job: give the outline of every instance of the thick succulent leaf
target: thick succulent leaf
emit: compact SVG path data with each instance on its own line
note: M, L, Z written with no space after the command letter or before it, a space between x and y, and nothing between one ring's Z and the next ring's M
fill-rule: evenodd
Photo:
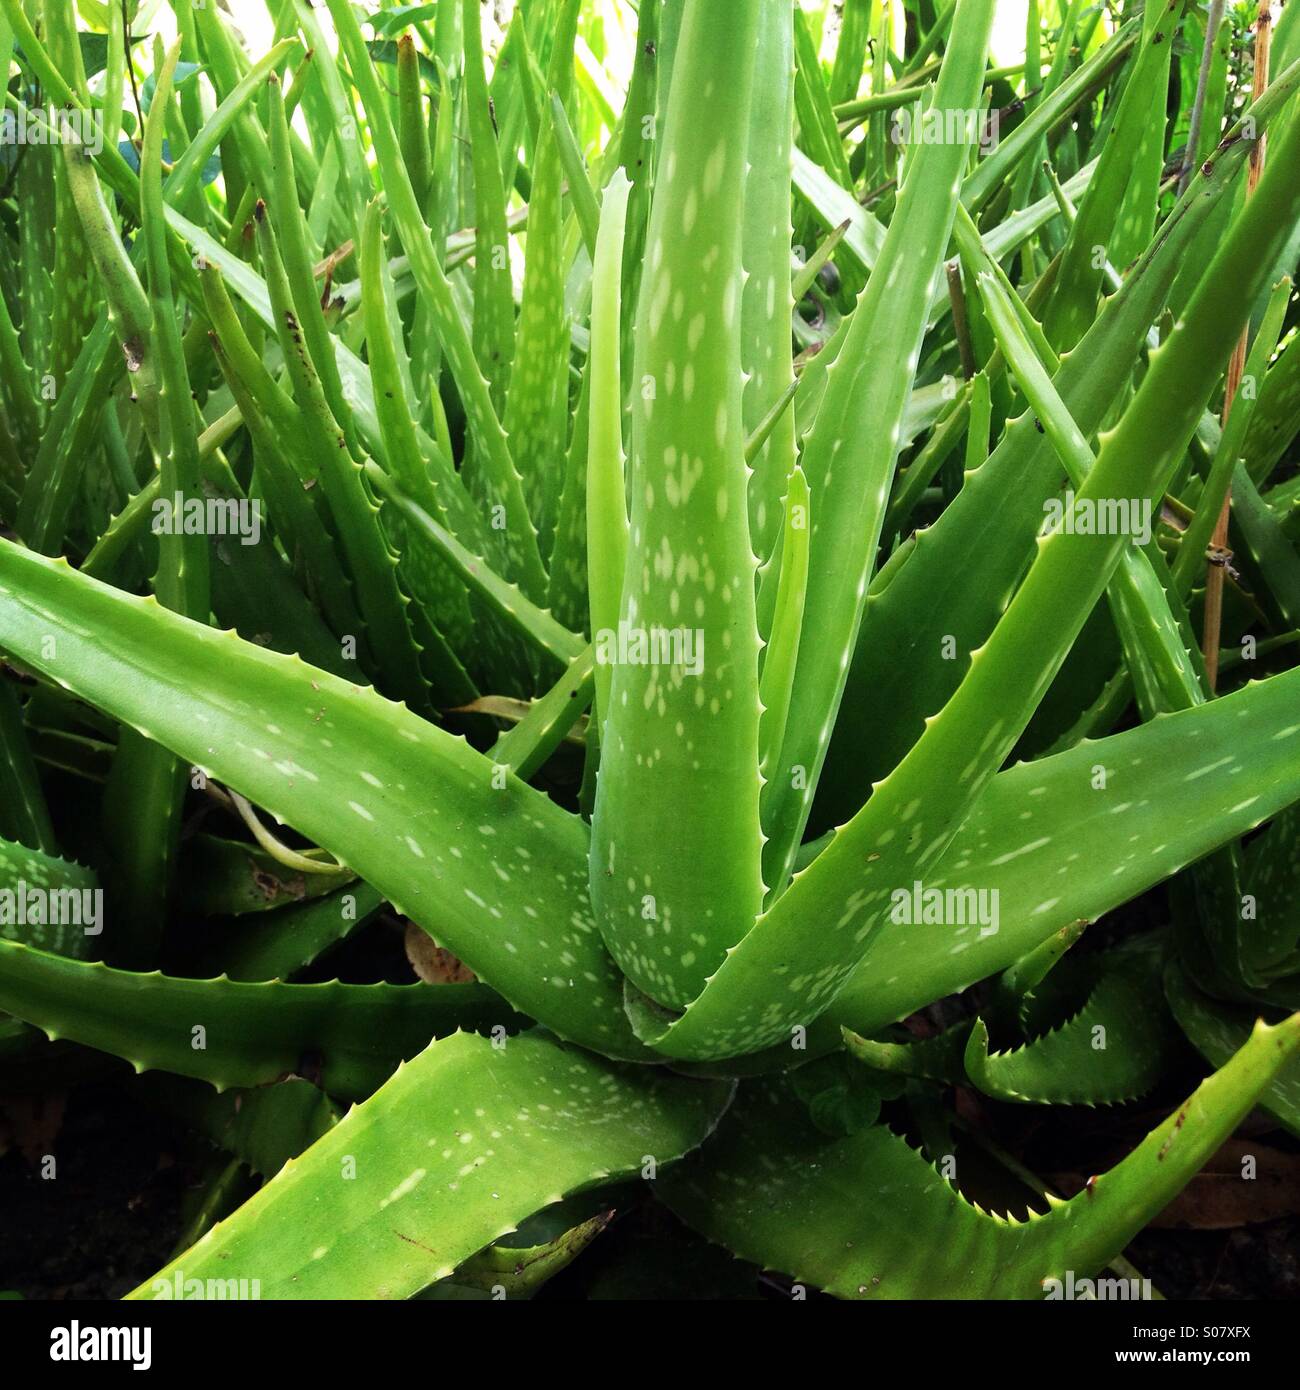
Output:
M543 558L550 552L563 480L564 445L567 435L569 323L565 307L562 203L563 171L550 103L543 108L540 141L532 169L525 270L514 364L511 374L503 423L536 529ZM580 0L563 0L550 15L556 29L550 87L559 88L563 101L572 85L573 65L571 56Z
M1027 413L1013 421L986 463L971 476L935 525L919 534L904 560L871 589L844 699L851 708L869 702L880 719L839 721L819 790L816 830L849 818L865 800L871 785L895 767L964 676L966 657L986 640L1035 552L1034 539L1044 521L1044 501L1058 492L1062 473L1052 446ZM1229 193L1248 153L1239 122L1171 216L1119 293L1110 299L1078 347L1064 359L1052 384L1085 436L1096 431L1125 384L1148 329L1158 315L1179 268L1214 207ZM1300 84L1299 71L1280 82L1250 110L1258 130L1266 127ZM958 659L947 659L954 644Z
M630 184L620 169L610 181L602 208L593 266L590 330L591 343L585 384L587 441L585 496L587 579L591 634L617 630L628 551L627 484L622 430L623 398L620 366L621 276ZM596 711L601 724L608 713L613 672L609 662L601 662L596 673Z
M781 0L761 6L756 43L754 90L748 134L749 156L744 188L744 224L742 232L742 261L745 277L741 309L741 361L747 376L742 397L745 428L751 435L794 381L791 353L792 302L789 269L791 230L791 150L795 71L791 2ZM750 535L754 551L761 561L770 556L779 523L782 496L795 456L794 415L789 411L776 424L751 464L754 471L749 484Z
M507 250L506 195L502 180L496 133L485 75L480 10L477 0L463 0L462 24L465 73L464 102L471 135L470 148L474 172L475 226L474 348L477 359L485 370L498 411L504 402L515 349L514 304Z
M23 708L15 691L6 681L0 684L0 837L13 840L48 854L56 854L58 849L23 717Z
M841 1030L847 1053L869 1069L891 1075L955 1084L965 1080L964 1060L966 1045L971 1033L971 1025L964 1022L929 1038L908 1042L882 1041L865 1038L847 1028Z
M918 926L884 917L870 937L861 963L831 1005L807 1030L755 1057L756 1069L788 1065L792 1047L802 1042L811 1055L839 1046L841 1025L867 1037L934 1001L1012 966L1062 931L1076 931L1251 829L1297 799L1300 788L1300 721L1296 718L1300 673L1288 673L1185 712L1159 716L1141 727L1031 763L1022 763L996 777L926 882L927 889L985 890L998 906L997 931L973 923ZM663 1018L638 1020L649 1034L663 1028ZM1195 789L1196 814L1188 814L1189 789ZM1241 784L1247 767L1259 783Z
M867 1034L929 1002L1002 970L1064 928L1102 916L1290 804L1300 790L1300 722L1296 715L1300 675L1288 674L1244 689L1193 710L1158 717L1139 728L1010 769L995 778L927 884L938 888L976 886L998 892L999 929L986 935L974 924L927 927L933 944L922 950L916 927L883 920L851 982L836 1000L829 1015Z
M503 734L493 747L491 755L495 763L509 767L517 776L527 781L543 765L573 727L595 695L595 665L593 651L589 645L576 657L556 684L532 704L524 718L512 729Z
M1243 930L1242 951L1252 973L1276 971L1300 950L1300 802L1282 811L1244 851L1241 875L1244 887L1251 896L1254 925Z
M617 632L595 634L597 661L614 663L593 824L590 882L602 933L623 970L654 997L678 1006L693 998L727 949L750 928L761 906L758 723L758 641L754 595L755 564L749 537L740 355L741 208L758 3L740 0L723 9L701 0L688 0L667 120L637 323L639 390L634 393L630 545Z
M357 19L346 0L330 0L329 8L365 108L390 207L422 299L430 315L470 419L494 502L505 508L507 525L503 533L511 561L511 575L532 598L538 599L546 588L535 528L528 514L520 478L480 367L474 357L470 334L456 305L450 285L436 255L407 174L388 111L388 103L363 40Z
M692 1082L657 1071L620 1068L534 1032L494 1044L460 1033L436 1042L278 1175L237 1212L157 1276L169 1283L177 1269L187 1278L257 1278L264 1298L405 1298L452 1274L456 1266L520 1225L531 1214L596 1181L638 1174L650 1157L662 1167L699 1145L711 1130L731 1091L726 1084ZM131 1297L151 1298L155 1282L147 1279Z
M1273 365L1260 388L1242 449L1247 468L1257 485L1262 485L1300 429L1300 343L1293 339Z
M1039 539L1037 559L985 645L973 655L963 682L897 768L874 789L871 799L737 946L680 1021L644 1035L675 1055L707 1057L760 1049L822 1013L856 965L893 889L928 875L1015 744L1130 542L1114 528L1105 536L1056 531ZM1300 216L1300 182L1289 162L1300 164L1300 127L1292 126L1277 151L1278 158L1233 226L1179 323L1151 359L1146 378L1115 430L1103 437L1100 453L1079 496L1085 507L1111 506L1118 498L1160 498L1197 425L1232 343L1223 331L1237 328Z
M172 615L155 604L116 592L6 542L0 545L0 646L219 779L344 862L523 1011L572 1039L617 1055L640 1055L621 1008L621 981L591 920L585 893L586 830L583 823L463 743L377 695L287 658ZM94 634L112 632L111 647Z
M202 959L205 973L226 975L233 980L248 981L287 980L375 917L384 906L383 896L367 884L356 881L317 900L281 908L266 916L254 916L250 921L229 923L218 933Z
M187 905L202 915L211 916L266 912L293 902L322 897L353 878L346 871L341 874L331 865L322 865L322 873L314 873L303 864L287 864L261 846L202 832L191 837L182 848L182 866L187 888Z
M528 1298L550 1278L565 1268L605 1230L613 1213L603 1213L591 1217L542 1244L520 1244L503 1241L475 1255L457 1270L450 1282L456 1286L480 1289L495 1296L502 1290L506 1298ZM436 1299L445 1285L438 1285L425 1296Z
M1177 1053L1177 1034L1166 1012L1150 1004L1153 983L1158 986L1159 962L1123 960L1105 963L1082 1009L1055 1029L1015 1049L997 1053L990 1050L988 1028L978 1020L965 1050L965 1071L979 1090L1000 1100L1044 1104L1101 1104L1130 1100L1153 1089Z
M82 865L0 838L0 938L29 944L71 958L87 958L96 953L105 918L99 907L100 892L95 874Z
M816 616L801 640L783 746L772 767L767 841L763 855L764 881L775 894L783 890L803 831L837 712L871 574L934 285L952 227L955 195L973 131L964 121L965 141L921 144L916 152L876 266L851 318L841 352L827 373L825 393L799 459L812 496L807 611ZM989 0L959 0L953 35L930 110L965 112L977 107L993 8Z
M1148 718L1156 712L1191 707L1206 698L1181 630L1149 556L1137 544L1125 550L1107 592L1143 716ZM1041 363L1017 319L1012 297L989 275L979 275L978 280L989 319L1000 346L1038 419L1051 440L1073 488L1081 488L1095 461L1092 450L1053 387L1045 368L1059 365L1053 358Z
M1163 118L1172 40L1186 0L1155 0L1143 10L1143 36L1094 176L1083 199L1063 253L1044 327L1057 350L1074 347L1094 317L1104 271L1097 264L1096 247L1105 247L1112 262L1122 269L1149 241L1163 155Z
M125 1059L139 1071L160 1070L208 1081L218 1088L263 1085L310 1066L319 1069L323 1089L348 1100L368 1095L387 1078L397 1063L418 1053L432 1037L462 1028L517 1029L522 1021L492 991L481 985L298 984L195 980L115 970L98 962L77 961L8 941L0 941L0 1008L43 1031L51 1040L66 1038Z
M962 201L973 214L990 200L1011 170L1023 159L1036 153L1043 138L1069 119L1070 115L1102 88L1128 56L1141 37L1141 21L1131 19L1126 22L1044 100L973 171L962 186Z
M1052 1279L1091 1277L1121 1252L1130 1238L1171 1200L1231 1133L1272 1079L1300 1050L1300 1015L1270 1029L1259 1023L1244 1046L1126 1158L1067 1203L1052 1198L1050 1212L1020 1221L989 1214L968 1203L915 1151L882 1125L836 1140L816 1131L800 1104L776 1082L747 1085L705 1149L658 1183L656 1191L688 1224L742 1257L851 1299L957 1298L1044 1299Z
M1172 962L1165 975L1166 996L1177 1021L1189 1040L1211 1065L1220 1066L1239 1049L1250 1035L1254 1020L1252 1012L1242 1007L1215 999L1198 988L1178 962ZM1300 1137L1300 1059L1293 1056L1269 1080L1259 1096L1260 1105L1293 1133Z
M149 1079L145 1093L175 1113L215 1145L247 1165L256 1174L270 1178L334 1126L341 1117L341 1109L315 1085L299 1076L250 1089L234 1089L219 1093L194 1082L160 1075Z

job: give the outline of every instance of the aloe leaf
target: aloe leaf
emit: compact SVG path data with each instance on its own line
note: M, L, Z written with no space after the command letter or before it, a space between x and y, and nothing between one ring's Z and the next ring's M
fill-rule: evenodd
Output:
M170 1285L174 1269L188 1278L257 1278L266 1298L405 1298L452 1274L458 1265L564 1195L600 1180L637 1174L650 1156L662 1166L697 1146L711 1129L730 1092L726 1085L697 1083L642 1069L623 1070L536 1033L526 1033L497 1047L482 1039L459 1034L435 1043L283 1170L233 1216L157 1275L157 1283ZM131 1297L150 1298L155 1281L145 1281Z
M600 204L563 102L558 92L552 92L549 104L552 128L567 186L584 245L589 256L594 258L600 211Z
M493 992L481 985L296 984L193 980L115 970L101 963L73 960L18 943L0 940L0 1007L56 1039L64 1037L126 1059L139 1071L155 1069L204 1080L219 1088L263 1085L296 1071L318 1053L322 1086L331 1093L351 1100L370 1094L403 1058L414 1056L432 1036L462 1028L518 1028L521 1020Z
M570 664L559 681L543 696L533 701L527 714L517 725L499 738L490 753L494 763L507 767L522 780L529 780L546 761L577 721L595 694L595 663L593 649L588 645Z
M1004 1026L1013 1021L1023 1026L1035 991L1062 958L1082 936L1088 924L1081 920L1066 925L1032 949L1002 972L993 985L989 1003L984 1012L997 1026Z
M1081 1010L1055 1029L1017 1048L996 1053L990 1049L988 1028L981 1019L976 1022L965 1051L965 1069L971 1081L984 1094L1006 1101L1037 1104L1112 1104L1136 1098L1153 1090L1177 1054L1176 1034L1166 1013L1150 1004L1152 983L1159 978L1159 962L1107 961Z
M1006 177L1022 160L1033 157L1042 139L1068 119L1072 113L1104 86L1141 38L1140 20L1130 19L1108 37L1104 44L1055 89L1049 97L1038 104L1030 115L977 166L962 185L962 201L973 216L986 205Z
M935 281L952 226L955 190L968 150L965 142L921 144L916 153L876 266L856 308L801 455L814 510L809 542L808 610L819 618L801 642L784 745L773 767L768 841L763 852L764 880L774 893L782 893L806 822L833 726L863 609ZM967 112L977 105L993 11L987 0L962 0L931 110ZM970 121L962 121L964 136L971 138Z
M484 1290L485 1294L511 1299L529 1298L548 1280L565 1268L607 1228L614 1213L606 1212L590 1217L543 1244L518 1244L523 1232L515 1232L512 1241L503 1241L475 1255L456 1270L450 1281L453 1286ZM435 1299L448 1285L440 1283L424 1295ZM525 1230L538 1219L531 1218L525 1225Z
M1300 948L1300 806L1296 804L1275 817L1263 833L1246 845L1242 859L1242 879L1250 894L1255 926L1243 934L1242 949L1249 966L1259 972L1277 972Z
M331 412L325 391L290 299L289 281L279 258L276 239L260 202L257 210L258 238L281 346L290 373L304 443L315 465L334 522L365 627L351 636L364 643L392 691L419 708L426 702L427 692L407 599L397 581L397 561L378 524L378 510L363 480L365 472L346 449L346 434Z
M754 606L754 559L748 532L740 344L741 207L758 4L747 0L722 10L700 0L689 0L669 108L637 322L639 391L634 392L630 546L618 628L596 647L597 660L615 659L593 824L590 878L597 917L611 950L627 974L663 1001L682 1004L697 992L726 949L749 929L761 905L758 748L758 639ZM708 862L697 851L704 842L712 846Z
M1060 487L1060 466L1052 447L1027 414L1012 423L984 466L971 476L936 524L924 532L889 580L871 591L846 690L846 702L855 705L868 698L883 716L869 734L859 721L840 721L819 791L816 828L848 818L862 803L871 785L896 765L963 676L965 656L985 641L1034 553L1034 538L1044 522L1044 501ZM1247 151L1240 122L1165 223L1143 259L1074 351L1065 357L1053 385L1083 433L1096 431L1127 379L1148 328L1158 314L1182 260L1245 162ZM1289 74L1246 114L1261 130L1273 120L1300 83L1299 71Z
M426 538L456 571L501 617L542 651L561 661L569 662L582 650L582 638L561 625L548 610L536 606L513 584L497 575L481 557L474 555L370 461L366 467L367 477L380 495L403 514L413 532Z
M100 893L95 873L81 865L25 845L0 838L0 938L30 944L74 960L89 957L97 951L105 917L99 907Z
M1147 718L1158 711L1186 708L1202 702L1206 697L1166 593L1146 553L1140 548L1136 544L1122 552L1117 570L1107 591L1143 716ZM980 289L999 344L1075 488L1082 488L1095 461L1091 448L1064 405L1021 329L1009 297L990 275L979 276Z
M795 84L792 5L783 1L761 6L756 44L754 88L748 133L749 165L745 180L741 259L745 277L741 311L741 362L746 375L742 401L745 429L752 435L794 382L790 348L793 301L789 271L791 228L791 137ZM795 457L794 418L791 411L781 416L756 454L750 459L749 508L751 545L761 562L771 555L780 522L782 498Z
M1163 149L1163 117L1172 39L1186 0L1158 0L1144 10L1142 40L1094 176L1085 193L1062 255L1062 262L1044 324L1047 337L1058 349L1074 347L1094 317L1103 272L1097 265L1096 247L1101 246L1120 269L1150 240L1150 229L1141 223L1152 221Z
M515 349L515 321L506 214L506 199L488 89L485 76L479 0L463 0L463 23L465 87L464 100L470 131L470 144L474 175L475 221L474 346L476 360L483 365L491 386L492 398L498 409L503 406Z
M574 409L565 470L565 476L550 563L548 603L558 619L573 630L584 630L589 622L590 599L587 548L587 469L589 449L591 378L595 360L588 352L581 385ZM630 338L624 338L621 343L625 357L631 346ZM623 309L625 321L628 310L625 303Z
M1257 825L1295 800L1300 787L1300 726L1291 705L1300 682L1282 675L1187 711L1159 716L1136 729L1005 771L995 778L928 881L935 888L978 886L998 893L999 930L986 934L973 925L936 928L933 949L918 951L916 927L885 920L869 941L862 963L828 1014L862 1033L870 1033L931 1001L1008 967L1066 927L1096 919ZM1264 791L1243 787L1239 778L1248 766ZM1187 815L1187 798L1194 789L1197 813ZM1040 830L1027 834L1026 808Z
M148 287L149 321L146 353L157 358L152 444L157 461L160 494L172 523L158 538L158 567L153 580L153 592L164 607L203 623L210 617L209 553L205 536L188 534L180 519L187 503L202 500L193 400L172 289L161 181L163 126L180 49L179 39L164 59L144 132L140 187L141 235ZM108 946L112 960L130 966L154 964L172 883L184 792L184 769L169 750L135 729L122 731L105 796L105 832L112 860L112 883L122 919Z
M864 1038L846 1028L841 1031L847 1054L872 1070L888 1074L951 1084L961 1083L965 1076L964 1059L967 1041L971 1032L971 1024L956 1025L934 1036L905 1043L880 1041Z
M1166 997L1178 1023L1190 1041L1212 1066L1221 1066L1250 1038L1255 1016L1247 1009L1212 998L1192 983L1183 967L1172 961L1165 974ZM1292 1056L1268 1081L1259 1096L1260 1105L1295 1135L1300 1135L1300 1060Z
M586 830L580 821L464 744L375 693L178 617L6 543L0 545L0 646L201 768L344 862L520 1009L562 1035L614 1055L641 1056L622 1011L621 980L601 942L585 900ZM466 841L446 828L453 822L478 828ZM101 629L115 633L111 649L90 635ZM501 862L500 844L511 845L509 867Z
M351 411L344 395L342 382L313 270L314 251L309 245L304 217L299 206L292 148L279 79L272 75L267 84L267 105L270 115L270 156L271 178L268 191L276 244L282 262L297 331L301 336L302 348L310 358L330 411L355 459L360 453ZM269 286L273 286L273 271L263 260Z
M549 103L543 111L538 150L533 165L524 277L516 346L516 365L511 374L504 424L538 534L538 544L544 557L550 554L562 481L561 466L567 432L569 324L564 299L563 268L562 162ZM571 88L573 40L580 0L563 0L555 11L555 66L548 85L565 101Z
M705 1150L656 1184L659 1195L688 1224L741 1256L847 1299L899 1299L918 1297L1041 1299L1054 1296L1049 1282L1090 1277L1100 1271L1206 1162L1300 1046L1300 1017L1271 1028L1258 1023L1245 1045L1127 1157L1068 1202L1049 1197L1050 1211L1022 1221L986 1213L962 1198L919 1153L881 1125L835 1140L815 1130L799 1104L775 1082L746 1086Z
M799 465L795 463L789 475L782 527L782 551L769 639L764 655L759 691L763 712L760 727L761 773L764 778L763 801L765 813L772 768L780 752L785 735L805 614L809 564L810 502L808 484Z
M545 578L535 530L525 502L520 477L480 367L474 358L471 337L455 304L450 285L436 255L402 159L385 98L353 12L345 0L330 0L330 11L367 115L391 212L422 298L427 306L449 366L469 416L495 503L504 508L505 537L515 581L535 600L545 591Z
M586 471L587 579L590 609L590 629L594 637L617 630L628 549L627 488L622 428L623 400L620 369L621 275L628 197L632 187L624 174L616 172L606 190L593 265L591 331L588 373L587 467ZM596 708L599 729L608 713L613 672L608 663L601 663L596 674Z
M49 855L57 855L58 849L46 801L24 723L22 707L12 687L6 682L0 682L0 836Z
M296 55L303 47L297 38L285 38L274 44L262 58L250 66L175 160L163 185L164 197L174 207L188 206L203 174L204 168L239 114L265 87L267 77L287 59Z
M322 898L278 909L265 916L257 915L246 921L224 923L202 958L203 973L223 975L240 982L258 982L278 979L289 980L376 917L384 907L384 897L368 885L358 880Z
M1280 612L1284 627L1293 628L1300 620L1300 555L1285 531L1281 521L1262 499L1244 466L1239 461L1233 472L1232 511L1237 527L1245 542L1245 548L1257 570L1265 576L1272 605Z
M61 548L86 461L99 428L99 421L122 368L112 355L114 335L106 316L102 316L87 337L44 425L29 469L16 520L18 533L27 544L46 553L55 553Z
M336 890L347 879L336 874L315 874L286 866L260 846L208 833L198 833L188 840L181 854L187 886L187 905L202 915L213 916L268 912L289 903L320 897Z
M1095 919L1252 828L1298 798L1300 772L1293 701L1299 683L1288 673L1190 710L1158 717L1140 728L1006 771L994 779L925 883L937 891L985 889L999 905L996 932L972 923L935 928L935 947L918 951L917 927L884 916L867 938L862 960L824 1015L808 1026L790 1006L782 1032L786 1057L807 1028L809 1049L838 1039L841 1024L867 1036L930 1002L1004 969L1064 926ZM671 1055L720 1055L748 1050L737 1030L713 1053L716 1013L741 1011L753 992L751 971L807 988L814 951L792 940L796 925L784 919L784 939L759 933L777 917L770 911L680 1020L637 1012L637 1032ZM1238 780L1248 762L1265 791L1247 791ZM1196 787L1198 815L1186 816L1188 786ZM1025 809L1042 831L1027 839ZM819 854L795 881L801 883L818 863ZM1059 841L1071 845L1063 861L1056 849ZM880 861L865 861L862 878ZM1117 862L1116 844L1126 846Z
M793 51L797 74L794 95L799 122L801 141L812 157L844 187L851 187L852 179L814 41L802 6L794 5ZM783 12L786 6L770 6Z
M211 344L253 443L259 485L270 503L272 519L286 549L309 582L336 636L359 634L364 629L352 583L338 562L331 517L306 486L315 477L314 466L302 447L303 435L293 403L269 374L249 340L225 290L221 274L214 268L206 266L201 276L204 307L212 327ZM84 569L100 578L91 556Z
M379 205L373 202L368 210L363 227L361 252L362 292L368 359L374 390L374 400L388 468L400 486L441 523L447 524L441 497L456 485L445 479L436 481L427 464L411 414L400 348L400 321L392 310L383 251ZM438 681L454 699L446 668L452 658L442 650L442 632L462 638L468 635L472 621L461 585L445 563L420 567L421 588L432 600L423 615L437 626L441 674ZM414 557L402 554L413 589L418 577L410 573L418 563Z
M1294 338L1278 357L1257 389L1258 395L1242 447L1247 469L1258 486L1263 486L1293 438L1300 429L1300 352Z
M1188 593L1195 582L1203 577L1207 552L1236 468L1241 461L1254 413L1267 389L1267 370L1269 361L1276 349L1291 296L1292 284L1287 276L1273 287L1268 304L1243 367L1242 382L1251 384L1235 395L1211 462L1192 520L1183 534L1173 568L1174 578L1182 593Z
M248 1166L251 1171L268 1179L334 1127L342 1116L339 1107L314 1084L296 1076L264 1086L216 1092L190 1081L162 1075L150 1078L145 1093L199 1132L204 1138Z

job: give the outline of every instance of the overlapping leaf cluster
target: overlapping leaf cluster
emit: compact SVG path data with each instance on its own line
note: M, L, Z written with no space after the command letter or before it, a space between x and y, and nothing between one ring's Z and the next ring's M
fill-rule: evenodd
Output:
M1300 21L1232 49L1180 0L1124 10L1032 4L1025 61L995 65L995 1L818 4L779 0L529 0L510 9L457 0L362 13L345 1L268 0L265 51L219 6L84 11L69 0L0 0L7 114L24 141L0 148L0 886L23 910L0 914L0 1070L108 1053L152 1074L136 1084L231 1158L161 1281L254 1278L277 1297L524 1295L579 1254L644 1182L694 1229L746 1260L847 1297L1041 1297L1044 1281L1105 1268L1256 1105L1300 1133L1300 706L1295 263L1300 233ZM1187 1040L1217 1071L1122 1161L1069 1203L1039 1191L1025 1220L984 1211L953 1124L953 1087L1012 1105L1100 1105L1170 1094L1201 1068ZM395 985L372 966L398 915L424 980L460 962L470 981ZM1200 617L1210 568L1227 574L1223 620L1207 670ZM103 930L25 905L90 900L103 887ZM1140 897L1124 931L1084 929ZM262 1184L241 1206L229 1176L245 1166ZM1229 494L1231 552L1212 540Z

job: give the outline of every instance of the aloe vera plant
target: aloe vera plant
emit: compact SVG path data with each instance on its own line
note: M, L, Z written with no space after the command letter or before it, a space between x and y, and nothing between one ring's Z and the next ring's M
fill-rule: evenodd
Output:
M224 1169L169 1264L142 1277L133 1298L250 1279L270 1298L527 1296L600 1241L614 1213L654 1201L746 1263L844 1298L1029 1298L1110 1267L1254 1109L1300 1135L1300 579L1294 269L1300 234L1300 25L1290 7L1273 37L1270 81L1229 83L1211 31L1204 68L1171 56L1200 32L1179 0L1150 0L1113 23L1078 5L1032 5L1024 62L1000 65L996 0L890 6L763 0L531 0L505 22L477 0L359 13L345 0L269 5L271 46L254 52L225 10L177 4L156 43L135 43L134 7L95 18L69 0L0 0L8 120L27 134L0 192L0 1080L63 1053L118 1058L142 1075L121 1080L256 1181L240 1202ZM1122 1106L1139 1099L1169 1115L1068 1200L1006 1160L1023 1196L993 1208L985 1189L1005 1107ZM1227 571L1217 686L1197 645L1207 565ZM397 984L390 957L397 923L420 983ZM1244 330L1246 388L1224 398L1224 372ZM1230 484L1234 555L1209 542Z

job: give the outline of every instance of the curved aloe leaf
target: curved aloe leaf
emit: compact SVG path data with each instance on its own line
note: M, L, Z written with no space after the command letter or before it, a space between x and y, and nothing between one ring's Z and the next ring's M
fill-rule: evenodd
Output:
M964 1059L966 1044L971 1032L971 1025L963 1022L932 1037L904 1043L883 1041L864 1038L846 1027L841 1031L847 1054L872 1070L894 1075L954 1084L964 1080Z
M414 1056L432 1037L462 1028L517 1029L523 1021L482 985L297 984L194 980L116 970L97 962L76 961L0 939L0 1008L40 1029L52 1040L66 1038L125 1059L139 1071L154 1069L208 1081L218 1088L263 1085L309 1066L318 1067L323 1088L351 1100L372 1093L402 1059Z
M226 783L336 856L519 1008L565 1036L615 1055L641 1055L623 1014L620 977L605 951L587 908L585 885L586 830L583 823L464 744L376 694L228 635L190 623L148 602L119 593L4 542L0 546L0 645ZM97 641L95 631L113 632L111 648ZM468 837L450 828L474 825Z
M1127 1157L1068 1202L1050 1198L1050 1212L1021 1221L988 1214L967 1202L913 1149L881 1125L843 1139L831 1139L813 1128L801 1106L776 1083L758 1083L743 1090L711 1143L656 1186L661 1197L691 1226L742 1256L848 1299L1045 1298L1052 1292L1047 1281L1095 1275L1183 1187L1233 1130L1280 1069L1300 1051L1300 1015L1270 1029L1258 1023L1245 1045Z
M730 1093L726 1084L691 1082L655 1071L619 1068L533 1032L499 1046L461 1033L436 1042L281 1172L235 1214L158 1274L169 1286L177 1271L187 1278L257 1278L264 1298L405 1298L452 1274L458 1265L567 1193L607 1178L638 1174L650 1158L664 1166L697 1146L709 1134ZM146 1281L130 1296L147 1299L154 1294L154 1281Z
M1212 1065L1220 1066L1238 1050L1250 1035L1254 1022L1251 1011L1214 999L1197 988L1177 962L1172 962L1165 975L1166 996L1177 1022L1193 1045ZM1268 1081L1259 1098L1261 1106L1295 1134L1300 1135L1300 1060L1292 1056Z
M1176 1034L1166 1013L1150 1004L1152 984L1158 980L1158 963L1144 968L1127 961L1120 963L1107 962L1081 1010L1057 1028L1023 1046L1003 1052L990 1051L988 1028L978 1020L965 1050L966 1073L981 1092L1002 1100L1042 1104L1107 1104L1130 1100L1150 1091L1160 1080L1176 1052Z

